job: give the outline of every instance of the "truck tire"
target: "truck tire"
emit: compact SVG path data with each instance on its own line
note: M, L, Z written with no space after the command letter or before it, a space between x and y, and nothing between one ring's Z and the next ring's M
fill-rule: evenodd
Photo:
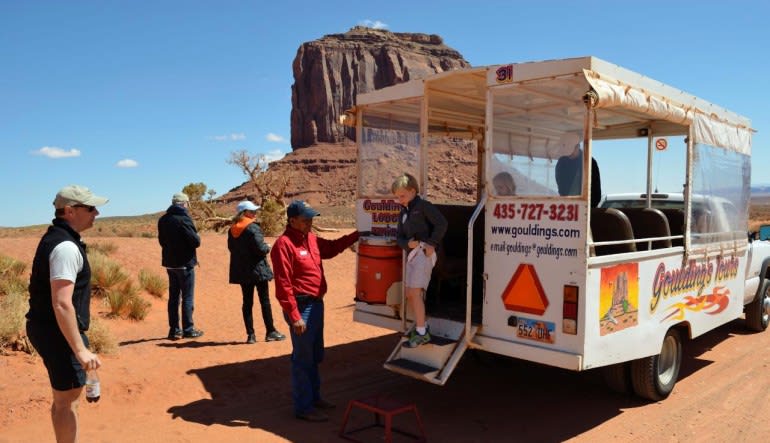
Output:
M770 321L770 280L764 279L763 280L760 291L755 299L745 307L745 316L746 326L750 331L761 332L766 330Z
M671 393L676 383L681 365L682 351L682 343L681 336L678 330L672 328L668 330L664 338L660 354L631 361L631 378L634 391L640 397L655 401L663 400Z
M628 362L624 362L602 367L601 369L604 380L607 386L614 392L622 394L629 394L633 392L633 388L631 380L630 365Z

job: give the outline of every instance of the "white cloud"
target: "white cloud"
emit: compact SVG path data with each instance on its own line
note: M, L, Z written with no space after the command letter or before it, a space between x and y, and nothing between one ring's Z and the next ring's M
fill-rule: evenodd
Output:
M285 138L279 135L272 133L268 133L266 137L266 140L270 142L282 143L286 143L287 142Z
M139 166L138 162L132 159L123 159L119 161L118 161L115 166L119 168L134 168Z
M213 136L209 137L209 139L217 141L239 141L247 139L244 133L230 133L232 134Z
M74 148L69 150L65 150L61 148L57 147L50 147L46 146L32 152L32 153L36 155L40 155L55 159L60 158L74 157L78 157L81 155L81 151Z
M276 150L269 151L268 153L263 154L266 161L268 163L279 160L284 157L286 153L278 149L274 149Z
M385 23L378 20L375 20L365 19L361 21L360 20L359 25L360 25L375 29L387 29L388 25Z

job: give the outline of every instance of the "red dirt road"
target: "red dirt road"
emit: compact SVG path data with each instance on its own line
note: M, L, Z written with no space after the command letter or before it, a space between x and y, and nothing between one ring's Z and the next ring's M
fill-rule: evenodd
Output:
M81 442L194 442L205 441L304 442L336 442L347 401L377 393L417 404L431 442L574 441L765 441L770 430L770 355L770 333L748 334L741 319L686 344L681 377L671 397L655 404L609 392L596 371L576 373L480 353L468 353L444 388L385 372L381 364L398 340L391 332L352 322L355 258L350 250L324 264L330 289L326 299L326 361L321 365L323 394L338 405L328 423L312 424L293 418L289 388L289 341L246 345L240 310L240 288L227 284L228 254L224 235L206 234L199 253L201 265L197 273L195 323L206 332L200 340L167 341L166 301L144 294L153 303L149 316L142 322L104 319L121 345L117 354L103 357L101 402L80 404ZM0 443L54 441L49 417L50 391L42 361L25 353L0 357ZM134 277L142 267L165 276L156 239L139 238L95 238L87 236L87 242L112 242L119 248L112 256ZM0 238L0 253L30 263L38 238ZM365 426L371 417L358 410L352 415L350 427ZM416 430L412 416L398 416L394 424L409 431ZM379 428L357 434L364 441L380 441L383 433ZM288 332L276 302L272 308L281 332ZM259 339L263 334L259 309L255 305L255 324ZM96 316L105 310L96 301L92 311Z

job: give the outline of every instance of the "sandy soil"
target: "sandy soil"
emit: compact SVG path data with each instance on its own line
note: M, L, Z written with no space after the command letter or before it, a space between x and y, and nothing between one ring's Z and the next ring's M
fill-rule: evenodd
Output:
M227 283L228 254L224 235L204 235L196 288L195 324L206 332L199 340L167 341L165 301L149 296L153 309L145 321L105 320L121 345L117 354L104 357L101 375L103 397L98 404L80 403L82 442L197 442L201 441L316 442L341 441L337 436L348 400L381 393L417 405L430 442L554 441L764 441L770 428L770 380L768 376L770 333L748 334L741 319L688 343L680 380L671 397L661 403L650 403L609 392L596 371L576 373L480 353L467 354L446 386L440 387L396 375L382 369L382 363L398 339L388 331L352 322L355 257L350 250L325 264L330 291L327 297L326 331L327 355L322 367L323 393L338 406L328 423L305 423L293 418L289 388L289 342L245 344L238 287ZM0 443L54 441L49 417L50 391L42 361L31 355L18 354L0 357ZM155 238L107 238L119 248L112 256L134 275L143 267L164 275L159 263L160 251ZM30 263L38 237L0 238L0 252ZM367 425L372 417L356 410L351 415L350 428ZM363 441L381 441L383 430L374 428L356 435ZM415 419L407 414L396 417L395 425L415 432ZM288 332L275 301L272 307L281 331ZM263 333L257 309L255 323L259 338ZM95 315L105 310L95 302Z

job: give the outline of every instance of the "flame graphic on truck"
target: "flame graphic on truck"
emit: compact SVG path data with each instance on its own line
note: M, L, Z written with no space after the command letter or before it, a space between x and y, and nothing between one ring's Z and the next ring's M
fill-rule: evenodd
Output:
M661 321L661 323L669 319L678 320L684 320L686 311L697 312L703 312L710 315L715 315L720 313L726 309L729 304L729 300L730 290L723 286L715 286L710 294L703 294L696 296L685 296L683 301L674 304L665 309L670 312Z

